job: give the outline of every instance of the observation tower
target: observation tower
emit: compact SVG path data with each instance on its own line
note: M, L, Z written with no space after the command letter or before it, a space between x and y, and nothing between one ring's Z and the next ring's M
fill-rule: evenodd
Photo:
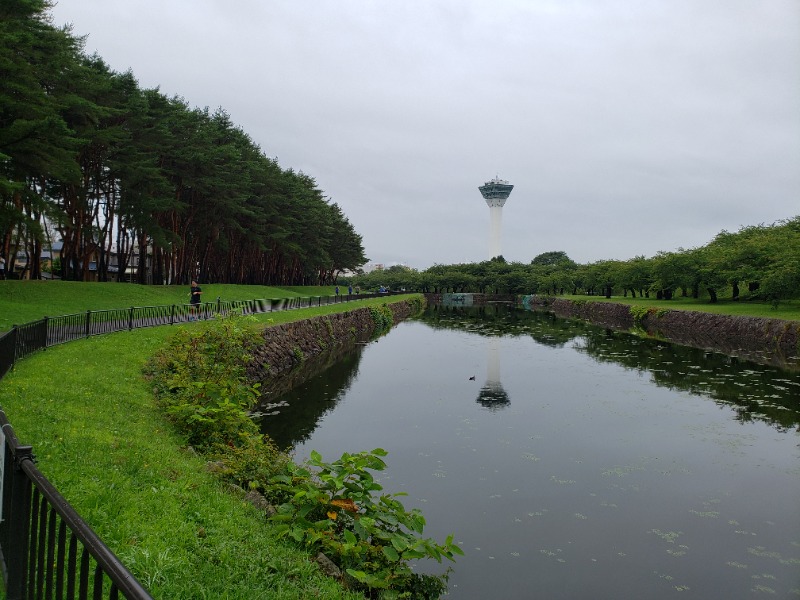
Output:
M501 255L501 231L502 209L514 186L507 182L496 177L478 188L489 207L490 211L489 250L490 255L490 259Z

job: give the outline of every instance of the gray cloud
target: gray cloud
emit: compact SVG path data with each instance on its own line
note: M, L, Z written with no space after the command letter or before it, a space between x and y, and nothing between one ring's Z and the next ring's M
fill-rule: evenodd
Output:
M800 215L800 4L794 0L490 1L369 1L297 0L281 2L189 0L60 0L54 11L55 24L73 22L76 34L88 34L87 51L96 51L116 70L132 69L142 85L182 96L193 106L222 106L270 157L313 176L326 194L339 203L364 239L367 255L379 262L402 262L422 269L434 263L484 260L488 251L488 210L476 187L498 174L516 186L504 210L503 252L508 260L528 261L541 252L563 250L579 262L644 255L707 243L718 231Z

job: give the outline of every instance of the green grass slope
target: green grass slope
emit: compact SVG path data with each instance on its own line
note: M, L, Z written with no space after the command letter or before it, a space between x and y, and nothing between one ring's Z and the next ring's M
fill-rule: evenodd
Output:
M782 301L776 307L768 302L742 300L734 301L729 298L719 300L715 303L710 303L708 299L697 299L678 297L668 300L659 300L652 298L614 296L607 298L600 296L572 295L557 296L569 300L623 303L636 306L653 307L660 309L687 310L735 316L747 316L800 321L800 300L792 300Z
M99 310L139 306L185 304L189 303L189 286L151 286L135 284L59 281L9 281L0 281L0 331L5 331L15 324L21 324L37 320L47 316L56 316L84 312L88 310ZM263 286L247 286L223 284L201 284L203 301L215 301L218 297L224 300L242 300L307 296L333 295L335 286L321 287L296 287L286 288Z
M0 383L1 404L22 443L33 445L39 468L156 598L185 599L201 598L244 599L364 598L343 590L338 582L322 576L305 551L274 537L262 514L206 471L204 461L184 445L155 410L152 393L141 372L146 361L178 327L205 327L205 322L150 328L90 338L48 349L21 361ZM267 325L386 302L386 297L350 303L260 315L256 318Z

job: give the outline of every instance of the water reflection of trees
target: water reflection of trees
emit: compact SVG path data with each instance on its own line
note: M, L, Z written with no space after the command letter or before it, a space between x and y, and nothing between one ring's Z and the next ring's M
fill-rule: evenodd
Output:
M734 357L699 349L671 344L655 340L641 338L622 332L594 328L582 337L576 348L600 362L612 362L639 372L648 372L657 385L710 398L720 405L732 408L740 422L763 421L783 429L800 428L800 378L796 373L753 363Z
M504 305L492 305L480 307L431 307L418 319L433 328L465 331L489 338L502 336L529 337L544 346L557 348L569 344L597 361L617 364L634 371L648 374L657 385L710 398L719 405L733 410L740 422L763 421L782 430L800 429L800 375L728 356L632 335L589 325L583 322L561 319L547 313L525 311ZM267 413L262 422L262 429L285 449L308 439L324 415L333 409L350 387L358 371L361 355L360 347L341 354L323 356L317 361L309 361L278 384L265 383L264 388L272 393L265 396L262 408ZM487 381L478 394L476 402L490 410L498 410L510 405L510 399L499 381Z
M470 307L456 307L430 306L419 319L435 329L450 329L470 332L485 336L507 336L516 337L529 336L542 345L553 347L562 347L583 333L584 323L567 321L549 313L536 313L518 309L506 304L495 304L486 306Z
M363 346L348 348L346 352L330 353L304 363L301 370L296 370L288 377L282 378L280 387L276 387L266 382L262 388L274 392L263 395L260 409L266 414L261 420L261 430L269 435L280 448L287 449L308 439L316 428L322 417L333 409L350 388L357 374L362 355Z
M734 357L597 327L581 321L561 319L549 313L527 311L505 305L482 307L430 307L420 319L433 328L461 330L485 336L529 336L539 344L551 347L561 347L571 342L576 349L598 361L618 364L635 371L649 374L657 385L710 398L718 404L732 409L740 422L763 421L781 429L800 428L800 376L796 373L750 362Z

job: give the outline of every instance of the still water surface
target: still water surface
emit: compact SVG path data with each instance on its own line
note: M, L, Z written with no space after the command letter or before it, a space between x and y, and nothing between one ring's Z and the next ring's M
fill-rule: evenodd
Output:
M800 374L559 319L544 314L504 308L460 309L437 307L415 320L400 323L386 336L358 350L277 401L282 404L263 429L303 460L314 448L330 461L347 452L383 447L389 467L380 481L387 492L408 492L404 505L421 508L428 522L424 535L441 541L452 532L467 555L458 558L451 575L449 597L469 599L498 598L595 599L622 598L800 598ZM445 567L434 562L419 569L438 574Z

